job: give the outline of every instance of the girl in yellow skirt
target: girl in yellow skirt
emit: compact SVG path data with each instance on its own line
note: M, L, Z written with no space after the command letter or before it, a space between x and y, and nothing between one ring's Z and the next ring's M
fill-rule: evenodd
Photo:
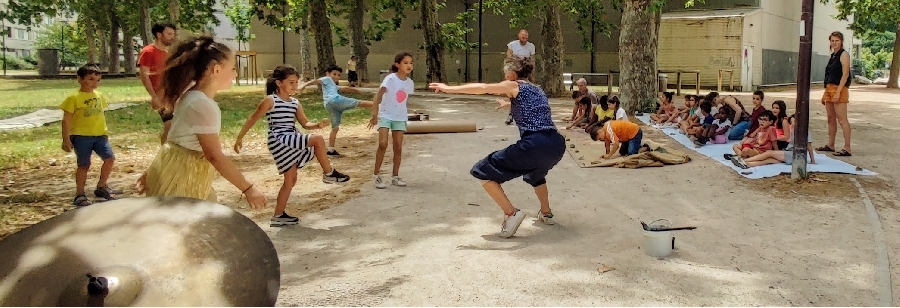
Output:
M213 99L218 91L230 88L236 75L234 58L229 48L207 36L185 41L179 45L166 61L166 67L162 77L163 94L161 100L166 111L173 111L174 118L165 144L148 169L138 181L137 190L149 196L174 196L216 201L216 193L211 186L217 172L242 191L253 210L265 208L267 201L262 192L245 178L230 159L223 153L219 136L221 128L221 110Z

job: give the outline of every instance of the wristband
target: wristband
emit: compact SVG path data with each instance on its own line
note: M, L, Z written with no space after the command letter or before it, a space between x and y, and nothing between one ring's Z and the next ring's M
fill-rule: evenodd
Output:
M250 186L242 191L242 194L246 194L247 191L251 189L254 185L255 184L251 184Z

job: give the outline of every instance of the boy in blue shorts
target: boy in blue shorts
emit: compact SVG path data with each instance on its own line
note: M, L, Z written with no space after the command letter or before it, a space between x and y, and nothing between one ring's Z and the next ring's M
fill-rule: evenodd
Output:
M76 206L81 207L93 204L85 195L85 187L87 175L91 164L91 156L93 151L104 161L100 171L100 177L94 194L98 197L108 200L116 199L115 193L107 184L115 159L108 137L108 133L104 111L108 104L104 96L97 90L102 74L97 66L87 65L78 69L77 76L80 87L78 91L68 96L60 106L64 113L62 124L62 150L71 153L74 149L77 159L77 169L75 174L76 184L76 196L72 203Z
M342 87L338 86L342 72L341 68L335 65L327 66L325 76L318 79L312 80L300 86L298 93L302 92L305 87L315 83L321 85L325 110L328 111L332 129L328 140L327 155L336 156L340 155L335 148L336 139L341 121L343 112L357 107L364 108L371 108L373 105L373 101L361 100L346 97L339 94L341 90L348 92L360 94L359 90L349 87Z

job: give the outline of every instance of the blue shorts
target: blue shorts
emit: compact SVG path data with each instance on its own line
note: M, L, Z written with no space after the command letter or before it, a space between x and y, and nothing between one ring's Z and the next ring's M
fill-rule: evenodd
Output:
M331 99L324 102L325 109L329 112L329 116L331 123L332 128L336 128L340 125L342 117L342 113L347 110L352 109L357 107L359 103L359 100L339 95Z
M394 121L385 119L378 117L378 129L383 128L387 128L391 131L407 131L407 121Z
M115 158L107 136L81 136L73 135L69 137L73 145L73 149L76 155L77 163L77 167L87 167L91 165L91 153L94 152L104 160Z
M520 140L504 149L492 153L475 164L470 172L475 178L502 183L513 179L522 176L524 181L534 187L546 184L546 175L562 158L565 153L565 138L555 130L546 130L537 132L527 132L521 136Z
M625 141L620 142L619 154L622 156L627 156L637 154L639 150L642 145L642 131L643 130L639 129L636 135L632 139Z

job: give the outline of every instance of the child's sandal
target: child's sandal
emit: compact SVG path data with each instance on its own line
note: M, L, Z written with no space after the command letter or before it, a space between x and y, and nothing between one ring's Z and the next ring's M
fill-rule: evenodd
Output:
M83 207L88 206L93 204L86 196L85 194L79 194L74 198L73 203L76 207Z
M97 187L97 188L94 192L95 196L102 198L108 201L117 199L116 194L107 186L103 186L105 187Z

